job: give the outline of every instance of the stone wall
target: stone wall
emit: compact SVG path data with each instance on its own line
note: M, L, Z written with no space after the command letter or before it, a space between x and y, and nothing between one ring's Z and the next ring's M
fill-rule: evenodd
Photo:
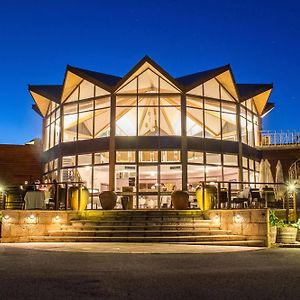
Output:
M30 242L30 236L40 236L47 235L48 230L59 230L62 224L67 224L71 217L74 218L74 212L60 211L50 211L34 210L30 211L18 210L6 210L1 212L3 216L2 220L2 224L1 233L2 233L1 242Z
M207 217L217 224L218 222L223 230L231 230L233 234L238 234L246 236L247 240L263 240L266 246L270 246L269 241L269 209L235 209L233 210L211 210L206 212Z

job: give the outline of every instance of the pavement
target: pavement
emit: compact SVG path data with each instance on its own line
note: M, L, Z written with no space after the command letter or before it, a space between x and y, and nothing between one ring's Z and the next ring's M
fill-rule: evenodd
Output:
M135 299L190 299L298 299L300 294L300 249L231 247L168 244L76 243L25 243L23 244L0 244L0 299Z

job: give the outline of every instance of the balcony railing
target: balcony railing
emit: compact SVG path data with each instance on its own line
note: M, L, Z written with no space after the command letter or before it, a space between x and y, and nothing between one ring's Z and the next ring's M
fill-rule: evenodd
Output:
M300 145L300 132L296 131L262 131L261 134L261 142L260 146L264 147L275 146L283 146Z

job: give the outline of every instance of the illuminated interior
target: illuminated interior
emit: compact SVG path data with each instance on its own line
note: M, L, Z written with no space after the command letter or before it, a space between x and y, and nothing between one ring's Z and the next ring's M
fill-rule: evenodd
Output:
M133 200L135 208L160 208L163 201L169 207L170 202L163 193L170 195L171 191L185 189L190 185L194 190L201 181L217 182L222 181L257 181L259 169L257 152L250 153L260 142L261 121L272 87L271 85L257 85L235 84L230 65L185 76L175 79L149 58L145 57L123 78L68 66L64 82L59 91L57 86L30 86L29 90L36 104L36 109L43 118L43 147L46 160L44 174L45 178L56 179L62 182L81 181L89 188L91 196L89 208L100 208L98 196L101 191L114 190L121 196L129 193ZM245 155L239 142L250 149Z

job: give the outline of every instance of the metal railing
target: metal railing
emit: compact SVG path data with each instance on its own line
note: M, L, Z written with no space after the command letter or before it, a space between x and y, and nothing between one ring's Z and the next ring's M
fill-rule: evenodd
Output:
M261 141L260 146L264 147L273 146L283 146L296 145L300 145L300 132L296 131L262 131L261 134Z

